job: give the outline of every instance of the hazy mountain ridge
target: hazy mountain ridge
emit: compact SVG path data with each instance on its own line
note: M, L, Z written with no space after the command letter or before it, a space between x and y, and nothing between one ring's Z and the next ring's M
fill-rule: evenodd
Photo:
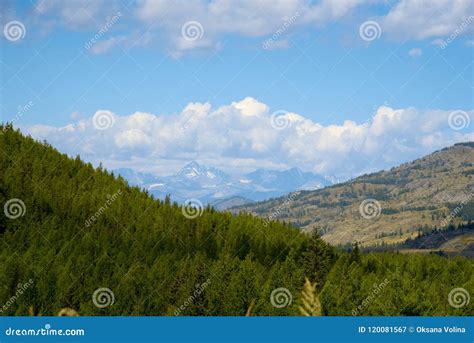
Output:
M474 142L459 144L437 151L432 154L392 169L358 177L350 181L315 191L302 191L289 202L287 196L276 199L233 208L233 212L246 211L262 217L272 217L276 219L290 222L306 230L318 230L325 240L333 244L343 244L356 241L366 245L401 242L408 238L415 237L420 228L428 232L433 228L447 225L449 215L457 207L462 207L455 216L465 214L463 218L456 218L451 222L456 223L472 218L474 186ZM380 213L372 218L365 218L361 215L360 206L364 200L370 201L380 208L373 207ZM468 202L464 205L459 205L464 201Z
M120 175L131 184L146 189L157 198L163 199L170 193L172 200L182 203L187 199L196 198L204 203L213 204L219 204L216 208L221 209L276 197L298 190L312 190L322 188L332 184L327 177L309 172L304 172L297 168L280 171L276 170L258 169L253 172L241 175L231 176L216 168L203 165L193 161L187 164L175 174L168 176L158 176L148 173L137 172L131 169L118 169L113 172Z

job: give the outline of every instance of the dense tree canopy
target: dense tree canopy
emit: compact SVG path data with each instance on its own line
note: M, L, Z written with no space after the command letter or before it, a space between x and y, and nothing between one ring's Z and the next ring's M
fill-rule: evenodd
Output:
M8 126L0 126L0 202L3 212L0 216L0 313L4 315L26 315L30 306L41 315L51 315L66 307L75 309L82 315L245 315L250 307L252 315L298 315L299 295L307 277L320 290L323 314L353 315L353 309L371 294L374 283L380 283L387 277L390 281L376 297L357 314L384 315L472 314L472 305L457 310L448 304L447 297L451 287L464 287L473 293L472 261L467 259L448 259L436 256L405 256L394 254L359 254L338 252L316 236L310 237L285 224L274 222L264 225L262 220L251 216L217 212L211 208L200 210L195 218L184 215L181 207L166 200L161 202L103 169L59 153L49 145L24 136ZM291 298L285 306L275 306L271 300L272 291L285 287ZM110 289L113 300L105 307L98 306L94 293L101 288ZM12 199L20 200L19 215L9 207Z

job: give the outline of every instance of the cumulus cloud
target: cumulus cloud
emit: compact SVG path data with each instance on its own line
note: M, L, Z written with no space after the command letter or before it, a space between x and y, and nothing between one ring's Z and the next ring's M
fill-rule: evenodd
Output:
M221 168L227 172L248 171L261 167L282 169L297 166L303 169L344 178L393 166L457 142L474 140L474 134L467 126L462 130L454 130L450 125L449 117L452 110L433 110L421 111L414 108L396 109L382 105L369 122L359 123L349 120L340 125L322 125L295 113L286 112L284 119L289 121L288 125L275 128L273 114L269 106L250 97L241 100L214 109L209 103L190 103L180 113L172 115L161 115L139 112L128 115L113 115L113 126L105 130L96 130L92 118L79 120L64 127L37 125L21 129L38 139L45 139L60 150L73 155L79 154L86 160L95 163L103 162L108 168L131 167L139 170L163 173L171 173L188 161L195 160ZM474 110L460 112L469 122L474 122Z

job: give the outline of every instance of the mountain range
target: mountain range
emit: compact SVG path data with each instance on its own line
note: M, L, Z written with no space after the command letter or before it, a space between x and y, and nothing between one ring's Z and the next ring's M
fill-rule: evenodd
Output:
M399 244L408 239L412 239L435 230L445 230L451 225L458 225L474 219L474 142L456 144L424 157L388 170L361 176L349 181L318 190L297 192L286 196L261 202L231 208L232 213L248 212L267 219L289 222L306 231L318 231L324 240L332 244L339 245L358 243L364 247L385 244Z
M316 235L308 235L294 227L244 214L235 215L210 208L193 211L188 207L155 199L104 169L60 153L49 144L36 141L14 130L12 125L0 126L0 147L4 153L0 155L0 203L2 207L0 218L0 304L0 316L61 315L66 311L83 316L280 316L307 315L310 308L301 310L310 293L317 303L317 315L344 316L354 315L433 316L438 315L473 316L472 306L452 306L447 299L456 287L462 287L467 294L473 293L474 284L472 259L460 257L450 259L433 255L407 255L390 252L367 252L355 247L350 253L332 247ZM416 250L425 245L437 250L443 240L435 235L414 240L408 247ZM456 160L463 156L472 157L466 147L459 146L441 155ZM449 230L456 246L464 246L466 242L461 235L468 230L467 226L461 229ZM390 283L379 296L366 300L383 279ZM455 191L468 189L463 176ZM463 171L469 180L473 168L466 165ZM460 177L455 168L453 177ZM337 213L333 220L340 223ZM442 164L433 160L426 163Z
M231 176L216 168L199 164L196 160L188 163L175 174L168 176L159 176L148 173L141 173L128 168L116 169L114 173L119 174L132 185L141 187L157 198L163 199L169 194L174 202L182 203L189 199L198 199L204 204L210 204L219 210L234 206L265 200L299 190L313 190L322 188L332 184L331 178L309 172L304 172L297 168L293 168L281 171L277 170L259 169L247 174Z

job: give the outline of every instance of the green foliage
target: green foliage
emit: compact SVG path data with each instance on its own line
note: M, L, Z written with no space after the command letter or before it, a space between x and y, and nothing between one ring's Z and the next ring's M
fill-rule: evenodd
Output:
M448 315L473 315L474 311L471 302L459 308L452 307L448 300L450 291L455 288L464 288L471 296L474 292L474 278L472 260L459 257L448 259L433 255L405 255L394 253L374 253L372 254L360 254L358 261L353 259L348 255L341 256L332 270L321 293L321 300L323 307L323 313L327 315L380 315L403 316Z
M160 201L103 169L59 153L47 144L41 144L15 131L9 126L0 126L0 203L2 207L10 198L22 199L27 212L15 220L0 215L0 315L27 315L32 309L42 315L54 315L64 308L74 309L81 315L250 315L299 315L298 301L280 309L272 305L270 299L273 290L284 286L295 298L300 293L307 277L306 295L310 302L312 295L320 294L322 314L351 315L353 309L361 304L373 290L373 285L387 279L391 281L359 313L370 315L442 315L447 314L472 315L472 304L456 310L448 304L447 296L451 288L463 287L474 295L472 261L460 258L450 259L433 256L406 256L395 254L363 254L357 247L350 253L338 252L317 236L309 236L289 226L275 222L266 223L250 215L221 213L207 207L195 220L183 215L182 208L168 200ZM93 293L100 288L108 288L114 293L114 303L101 309L92 302ZM320 314L316 304L312 314Z
M17 291L17 285L32 278L33 284L6 309L3 314L26 314L30 306L43 315L51 315L66 307L75 309L82 315L174 315L243 315L254 300L253 315L286 315L294 313L293 307L275 308L269 302L271 290L283 286L296 292L302 287L305 273L301 257L308 243L308 238L297 230L278 223L263 225L263 221L248 215L233 216L229 213L219 213L210 208L204 209L202 215L194 219L187 219L178 205L155 199L101 168L95 169L78 158L71 159L45 144L41 144L8 128L0 127L3 132L0 136L0 205L12 198L22 199L26 206L25 215L16 219L0 215L0 309ZM100 286L112 289L115 299L113 305L100 309L93 304L92 295ZM195 291L208 280L209 284L201 291Z

